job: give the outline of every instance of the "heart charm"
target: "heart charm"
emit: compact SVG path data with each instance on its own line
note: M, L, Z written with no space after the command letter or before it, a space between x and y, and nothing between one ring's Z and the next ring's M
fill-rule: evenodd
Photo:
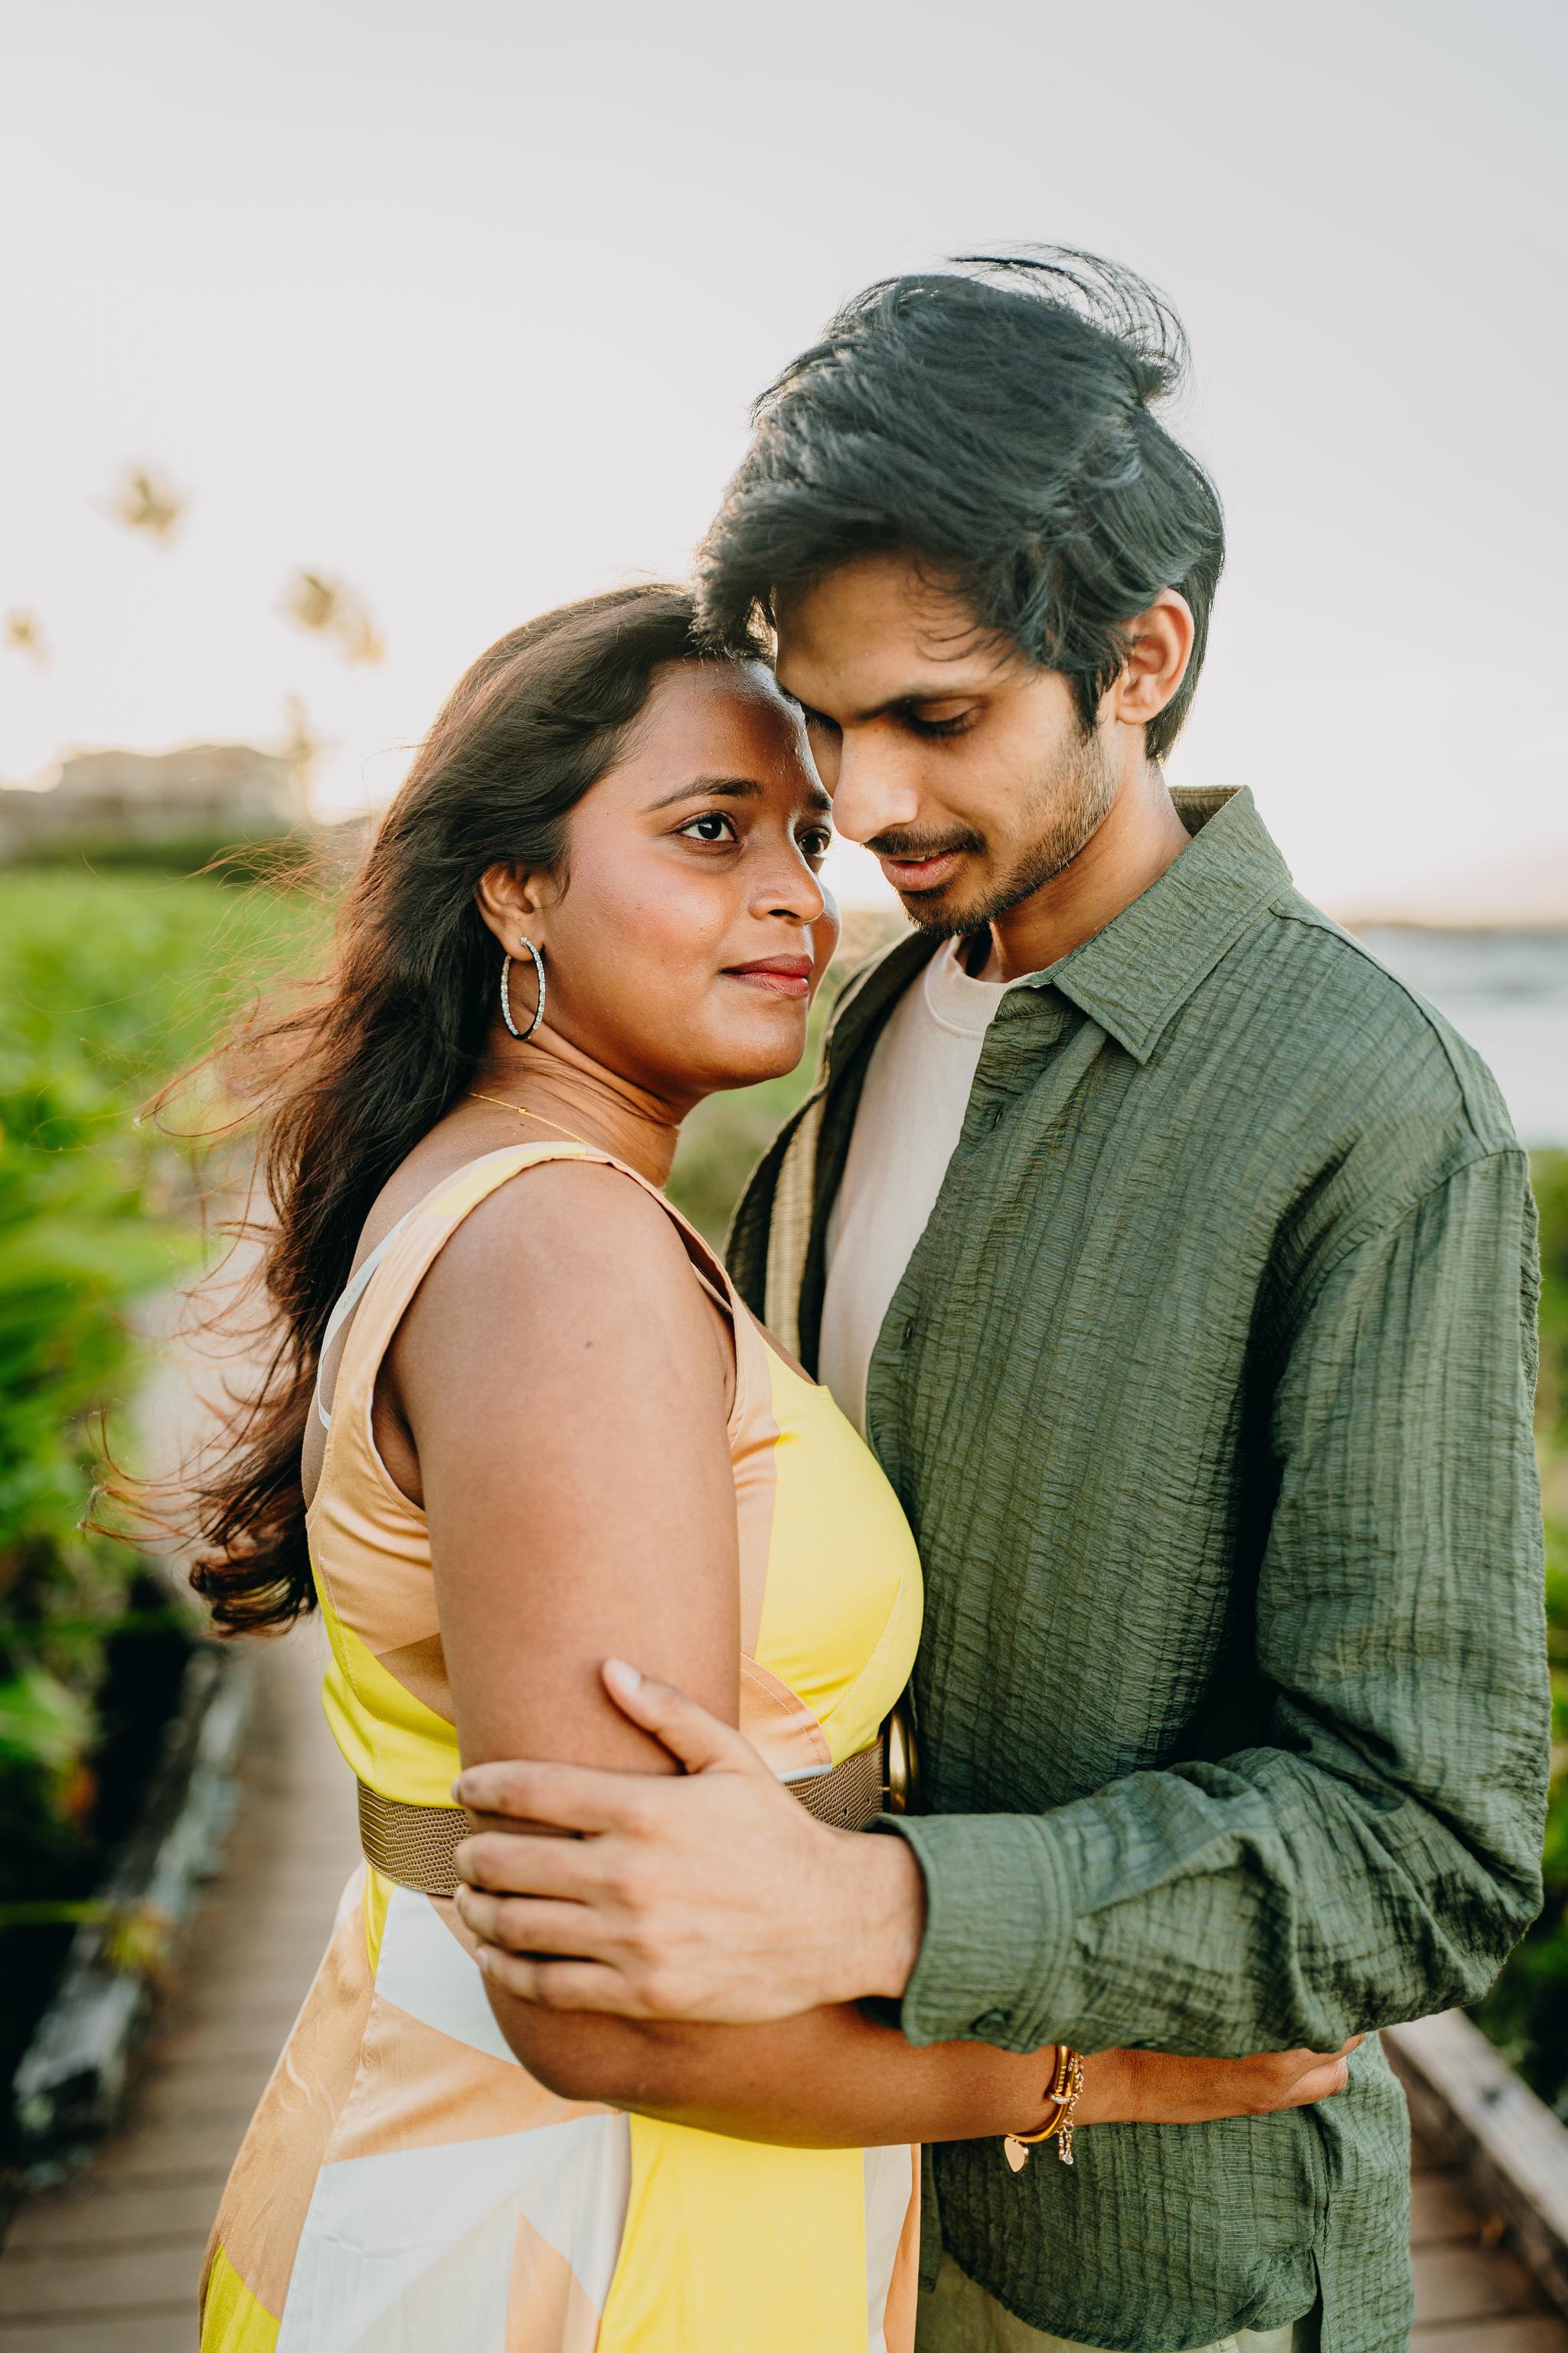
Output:
M1004 2137L1003 2144L1004 2154L1011 2169L1016 2173L1022 2169L1028 2158L1029 2150L1026 2145L1011 2135Z

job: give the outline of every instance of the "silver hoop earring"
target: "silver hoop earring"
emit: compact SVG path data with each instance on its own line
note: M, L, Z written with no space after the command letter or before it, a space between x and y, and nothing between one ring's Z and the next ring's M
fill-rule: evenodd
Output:
M512 959L510 954L503 953L500 996L503 1020L508 1030L520 1042L525 1042L531 1038L543 1018L546 1000L546 981L543 957L539 948L527 936L521 936L521 945L531 956L536 975L538 994L536 1008L526 1029L519 1030L512 1018L509 992L509 976Z

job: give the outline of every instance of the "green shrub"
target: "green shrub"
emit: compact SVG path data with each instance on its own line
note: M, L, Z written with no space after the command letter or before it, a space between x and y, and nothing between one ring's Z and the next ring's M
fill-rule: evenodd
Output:
M138 1298L171 1283L195 1256L191 1175L184 1154L133 1115L154 1084L205 1049L221 1015L278 964L308 962L321 918L308 902L270 892L235 892L216 883L30 870L0 876L0 997L7 1013L0 1045L0 1828L5 1835L0 1900L29 1903L47 1894L91 1831L95 1799L90 1770L109 1643L124 1622L141 1567L133 1550L81 1530L98 1458L97 1417L134 1386L139 1349L129 1314Z

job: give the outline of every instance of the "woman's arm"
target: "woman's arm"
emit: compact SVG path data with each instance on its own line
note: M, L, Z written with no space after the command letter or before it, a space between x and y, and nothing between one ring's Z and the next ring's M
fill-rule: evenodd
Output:
M606 1655L634 1656L732 1725L738 1714L739 1602L734 1496L726 1431L730 1345L666 1214L615 1171L562 1164L500 1189L454 1234L416 1296L389 1356L386 1403L405 1421L418 1456L448 1675L465 1764L524 1755L658 1774L674 1769L670 1754L608 1703L599 1671ZM501 2031L531 2073L566 2096L608 2101L741 2137L820 2146L963 2137L1031 2128L1047 2115L1051 2053L1018 2055L967 2041L920 2051L848 2006L759 2026L689 2026L549 2011L518 1999L493 1970L486 1980ZM1080 2113L1086 2124L1143 2114L1152 2084L1173 2063L1121 2052L1091 2062ZM1214 2066L1205 2115L1247 2112L1337 2087L1300 2064L1264 2061L1246 2082Z
M1021 2057L973 2041L912 2048L899 2031L874 2023L856 2006L819 2010L765 2026L654 2024L584 2013L547 2013L523 2001L513 2004L511 2023L489 1978L490 1997L513 2047L533 2074L564 2097L614 2105L742 2139L821 2147L974 2138L1036 2129L1047 2120L1056 2046ZM1187 2124L1310 2105L1344 2088L1347 2056L1296 2052L1231 2060L1187 2059L1119 2049L1089 2057L1075 2120L1081 2126L1142 2121Z

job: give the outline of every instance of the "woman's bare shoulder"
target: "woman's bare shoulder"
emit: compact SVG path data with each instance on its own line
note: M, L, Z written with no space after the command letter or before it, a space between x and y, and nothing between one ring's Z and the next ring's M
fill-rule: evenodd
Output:
M548 1347L566 1331L607 1326L626 1332L649 1317L678 1345L684 1335L711 1356L710 1317L679 1229L658 1198L626 1173L605 1163L563 1159L543 1163L499 1186L462 1220L432 1266L415 1304L425 1325L451 1319L488 1353L521 1345Z

